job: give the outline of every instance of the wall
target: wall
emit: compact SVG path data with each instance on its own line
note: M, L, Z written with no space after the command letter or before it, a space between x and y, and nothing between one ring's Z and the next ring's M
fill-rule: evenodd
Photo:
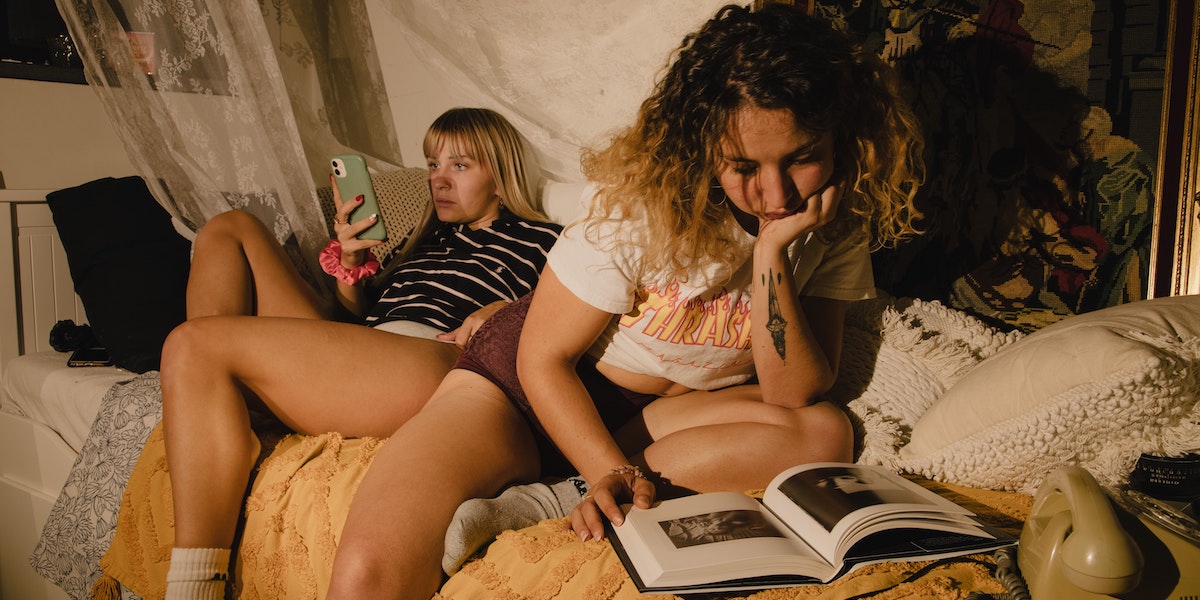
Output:
M411 167L424 167L426 162L422 148L422 141L429 126L443 111L458 105L437 75L424 64L406 39L408 34L377 0L368 0L365 4L369 15L380 67L384 75L385 86L404 165Z
M0 144L0 167L6 187L10 189L62 189L104 177L122 177L136 173L98 98L87 85L0 78Z

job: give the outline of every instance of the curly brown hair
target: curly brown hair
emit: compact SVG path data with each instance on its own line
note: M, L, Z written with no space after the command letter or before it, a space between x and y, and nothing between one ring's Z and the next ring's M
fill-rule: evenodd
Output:
M583 173L600 186L589 216L599 220L616 220L636 215L645 219L650 230L638 243L646 248L641 267L663 269L680 276L704 260L731 261L733 226L723 191L715 183L722 139L738 111L745 107L789 110L802 130L813 136L833 135L837 173L849 183L835 219L818 232L828 240L859 234L875 250L919 232L915 223L921 216L912 201L923 176L922 141L916 119L902 97L898 81L888 65L860 47L826 21L786 4L769 3L757 10L727 5L698 30L686 36L648 99L642 103L635 124L617 133L604 147L583 152ZM607 240L613 249L635 240Z

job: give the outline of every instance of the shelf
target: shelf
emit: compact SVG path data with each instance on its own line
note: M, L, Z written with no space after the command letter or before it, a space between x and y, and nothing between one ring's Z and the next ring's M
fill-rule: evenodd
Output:
M79 68L32 64L18 62L0 61L0 78L9 78L35 80L41 81L80 84L87 84L83 69Z

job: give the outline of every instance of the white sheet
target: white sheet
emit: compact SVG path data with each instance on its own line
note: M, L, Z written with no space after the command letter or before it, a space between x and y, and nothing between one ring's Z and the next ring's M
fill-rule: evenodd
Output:
M48 426L57 432L70 447L78 452L87 436L106 392L115 384L133 379L137 374L114 367L67 367L68 354L49 351L20 356L6 362L3 380L0 384L0 410L22 415Z

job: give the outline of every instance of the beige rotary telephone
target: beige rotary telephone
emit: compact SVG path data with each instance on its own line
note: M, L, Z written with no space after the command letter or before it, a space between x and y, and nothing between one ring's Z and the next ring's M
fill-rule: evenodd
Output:
M1197 541L1167 528L1145 513L1144 507L1131 507L1127 501L1112 502L1089 472L1077 467L1064 467L1051 474L1038 490L1028 519L1022 532L1018 549L1018 567L1034 599L1083 598L1111 598L1134 599L1149 598L1186 600L1200 597L1200 546Z

